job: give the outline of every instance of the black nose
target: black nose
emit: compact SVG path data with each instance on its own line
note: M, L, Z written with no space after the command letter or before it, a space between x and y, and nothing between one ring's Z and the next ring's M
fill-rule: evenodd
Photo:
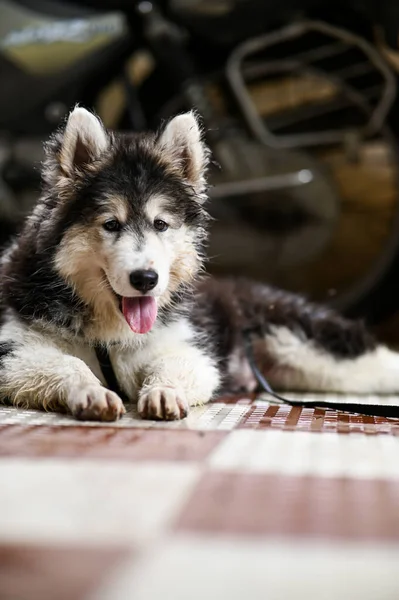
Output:
M153 270L137 270L133 271L130 275L130 282L133 287L139 291L143 292L143 293L153 289L157 285L158 281L158 274Z

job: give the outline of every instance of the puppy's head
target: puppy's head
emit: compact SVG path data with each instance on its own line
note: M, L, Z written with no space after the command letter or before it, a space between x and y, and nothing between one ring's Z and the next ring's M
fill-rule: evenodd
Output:
M158 307L168 304L175 293L194 279L201 268L208 216L204 207L205 193L205 174L208 155L197 120L191 112L173 118L158 135L125 136L108 133L97 117L82 108L76 108L70 115L64 130L49 143L43 177L47 188L47 207L51 208L49 221L45 226L58 232L59 245L55 257L55 268L74 288L81 299L97 308L100 315L103 303L111 301L118 306L131 328L138 333L148 332L155 322Z

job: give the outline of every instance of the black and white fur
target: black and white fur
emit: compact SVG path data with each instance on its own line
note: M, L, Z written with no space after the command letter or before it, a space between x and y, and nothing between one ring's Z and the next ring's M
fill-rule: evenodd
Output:
M98 118L78 106L70 115L66 125L47 145L47 156L43 169L43 194L16 239L3 255L1 264L0 399L21 407L68 411L80 419L115 420L125 412L122 400L106 386L95 352L97 346L107 347L119 386L129 400L137 401L139 414L144 418L177 419L185 416L191 406L208 402L221 388L253 390L256 385L243 352L242 330L254 326L262 332L254 347L257 358L274 386L318 391L395 393L399 391L399 355L374 341L361 324L348 322L331 311L308 304L302 298L247 281L218 281L201 277L209 216L206 211L206 171L208 155L195 114L189 113L173 118L158 135L126 136L107 133ZM149 333L137 333L130 328L121 309L122 299L143 296L131 283L130 274L138 269L151 270L158 274L158 284L146 294L154 297L159 313ZM118 230L104 229L110 221L118 222ZM169 227L162 232L154 227L160 221Z

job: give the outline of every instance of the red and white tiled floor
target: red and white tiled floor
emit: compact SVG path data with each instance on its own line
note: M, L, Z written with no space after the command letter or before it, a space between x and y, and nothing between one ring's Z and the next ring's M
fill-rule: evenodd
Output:
M139 420L132 411L117 424L81 424L65 416L0 407L0 600L251 600L298 599L399 600L399 420L361 416L320 409L278 406L261 399L235 399L222 400L195 410L182 422L168 424Z

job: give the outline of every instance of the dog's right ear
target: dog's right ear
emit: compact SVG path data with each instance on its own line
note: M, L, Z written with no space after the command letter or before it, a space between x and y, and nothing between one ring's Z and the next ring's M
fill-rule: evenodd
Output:
M64 131L56 134L53 140L50 141L46 148L48 158L46 166L52 171L51 175L54 176L54 167L58 167L58 175L73 179L88 166L103 155L109 147L109 137L101 122L96 116L85 109L77 106L69 115ZM58 165L54 165L54 158L57 164ZM45 172L45 176L51 174Z

